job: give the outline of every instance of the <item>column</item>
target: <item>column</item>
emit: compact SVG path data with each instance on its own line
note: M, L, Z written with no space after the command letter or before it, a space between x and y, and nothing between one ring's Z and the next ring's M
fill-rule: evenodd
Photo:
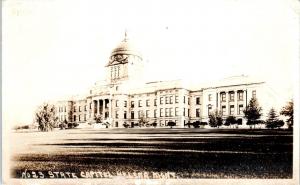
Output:
M227 91L226 93L225 91L226 105L226 112L229 117L230 114L230 103L229 102L230 96L229 92L231 91Z
M109 114L109 118L112 118L112 99L109 99L108 106L109 104L109 111L108 109Z
M105 99L102 99L102 117L104 121L105 118Z
M237 116L238 114L238 90L235 90L234 93L234 99L235 97L234 102L234 116Z
M101 99L99 99L98 102L99 102L98 109L99 109L98 113L100 116L101 112L101 108L100 110L101 104L100 103Z
M91 103L92 103L91 109L92 107L91 112L91 118L93 122L95 117L94 115L95 109L95 104L93 99Z

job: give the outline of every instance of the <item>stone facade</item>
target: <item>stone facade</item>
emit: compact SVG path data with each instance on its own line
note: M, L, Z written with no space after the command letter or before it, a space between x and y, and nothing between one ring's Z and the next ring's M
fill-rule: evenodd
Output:
M56 102L57 111L60 121L67 120L68 122L87 123L87 122L94 123L97 116L102 117L102 121L110 123L110 127L124 127L124 124L132 125L137 124L142 116L149 123L156 122L158 127L165 127L169 121L175 122L177 127L185 127L186 123L196 121L207 122L209 113L216 110L222 111L224 118L230 114L242 120L244 125L243 110L247 105L251 98L255 96L259 102L267 96L267 92L265 86L265 82L252 80L246 76L240 76L232 77L207 85L201 85L193 86L186 84L179 80L171 81L144 82L142 77L143 71L143 59L141 55L132 45L126 37L117 48L113 50L106 68L107 73L105 81L101 83L96 83L90 90L88 95L80 98L73 98L69 100ZM265 101L262 105L264 111L269 110Z

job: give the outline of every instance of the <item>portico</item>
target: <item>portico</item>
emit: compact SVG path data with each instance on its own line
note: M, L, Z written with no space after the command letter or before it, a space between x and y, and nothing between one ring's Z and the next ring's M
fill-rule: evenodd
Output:
M111 108L111 104L112 100L108 97L94 97L92 100L92 120L94 121L97 115L98 117L98 115L102 116L102 119L105 120L109 118L111 118L111 113L112 109Z

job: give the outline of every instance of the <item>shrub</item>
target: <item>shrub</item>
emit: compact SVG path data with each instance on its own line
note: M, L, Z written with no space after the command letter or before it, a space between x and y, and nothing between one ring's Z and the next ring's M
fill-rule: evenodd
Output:
M61 130L66 129L67 125L68 124L62 123L61 124L60 122L59 127Z
M157 123L155 122L153 122L152 125L153 127L157 127Z
M170 126L171 129L172 127L177 125L176 124L176 123L171 121L167 123L167 126Z
M128 128L129 126L129 124L127 123L125 123L123 124L124 128Z
M266 128L274 129L275 128L279 128L283 126L284 125L284 121L282 120L275 120L277 121L270 122L266 122Z
M80 124L73 122L75 123L68 123L68 128L70 129L75 128Z
M228 126L232 125L237 124L237 121L235 117L233 116L228 116L225 121L225 124L223 125Z

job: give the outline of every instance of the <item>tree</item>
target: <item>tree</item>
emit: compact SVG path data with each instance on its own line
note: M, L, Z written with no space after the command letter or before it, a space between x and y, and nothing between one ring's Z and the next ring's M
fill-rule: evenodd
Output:
M244 112L244 116L247 120L247 125L251 125L250 126L251 129L253 124L255 128L255 125L259 123L259 119L262 115L261 110L262 112L262 108L260 107L256 98L251 98L251 99L245 110L242 112Z
M285 116L288 117L287 122L289 128L292 128L293 126L293 100L292 100L288 102L287 105L282 108L280 114Z
M209 125L212 127L218 127L219 129L219 125L220 127L223 123L222 112L217 110L216 110L211 114L209 116Z
M284 122L283 121L278 119L278 116L274 108L271 108L268 114L268 119L266 121L266 128L271 128L271 129L275 128L279 128L283 126L284 124Z
M171 121L170 120L167 124L167 126L170 126L170 128L173 128L173 126L176 126L176 123Z
M37 110L35 114L35 120L38 124L38 129L44 132L54 130L52 129L58 126L58 118L56 115L55 106L53 105L47 104L49 103L44 103L44 104L40 106Z
M237 123L236 117L232 116L228 116L225 121L224 125L227 126L238 124Z

